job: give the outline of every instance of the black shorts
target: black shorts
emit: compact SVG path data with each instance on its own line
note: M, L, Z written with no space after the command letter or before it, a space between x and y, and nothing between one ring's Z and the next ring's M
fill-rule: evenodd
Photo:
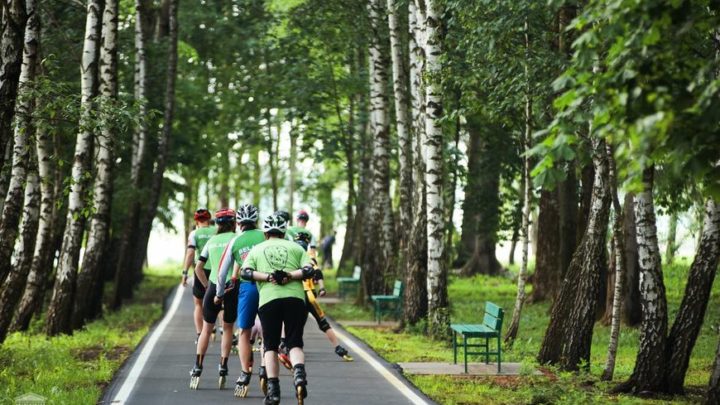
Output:
M206 289L197 278L196 276L193 281L193 289L192 287L193 296L201 300L204 298L205 293ZM209 278L211 271L207 269L204 269L205 274L207 279L209 280Z
M216 322L218 315L221 310L223 311L223 321L227 323L233 323L237 320L238 297L238 289L237 285L231 290L225 292L223 300L218 306L214 302L214 298L216 294L216 286L214 283L210 282L203 300L203 321L214 324ZM228 286L231 284L229 281Z
M308 313L305 300L297 298L281 298L269 302L260 307L258 311L263 331L263 344L266 351L277 351L279 346L283 325L285 329L285 346L289 349L296 347L303 348L303 332Z

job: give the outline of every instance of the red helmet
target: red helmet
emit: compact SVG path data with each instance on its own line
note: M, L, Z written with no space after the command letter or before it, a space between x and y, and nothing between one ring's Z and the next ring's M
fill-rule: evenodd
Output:
M235 210L228 208L224 208L219 210L215 213L215 221L216 223L220 223L232 221L234 222L235 220L236 214Z
M301 220L308 221L309 219L309 214L304 210L299 210L296 216L296 219Z
M200 208L194 212L194 220L203 222L208 221L211 219L211 215L209 211L204 208Z

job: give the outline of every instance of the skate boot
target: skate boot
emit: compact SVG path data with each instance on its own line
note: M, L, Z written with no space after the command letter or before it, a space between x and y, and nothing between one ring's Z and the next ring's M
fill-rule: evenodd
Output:
M227 365L220 364L218 367L219 373L218 385L219 389L224 389L226 384L226 381L228 373L228 369Z
M252 374L250 370L250 372L241 371L241 375L236 382L234 394L235 397L243 398L247 397L249 390L249 386Z
M263 395L267 395L268 389L268 379L265 366L260 366L259 371L259 382L260 388L263 393Z
M347 349L340 345L338 345L335 349L335 353L346 361L350 362L354 360L352 356L350 356L348 351L347 350Z
M190 373L191 378L190 382L189 387L192 390L196 390L198 389L200 377L202 373L202 366L195 365L191 370Z
M304 400L307 396L307 382L305 369L304 364L296 364L293 369L294 379L294 384L296 391L296 397L299 405L303 405Z
M265 405L276 405L280 404L280 387L278 378L272 378L267 380L267 391L264 402Z

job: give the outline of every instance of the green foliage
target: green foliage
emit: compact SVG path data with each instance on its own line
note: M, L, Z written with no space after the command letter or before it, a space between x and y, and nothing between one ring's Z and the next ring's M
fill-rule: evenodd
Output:
M36 320L29 333L12 333L0 348L0 402L12 402L15 397L31 392L47 397L49 403L96 403L101 396L103 387L109 383L115 373L145 335L152 324L162 315L163 298L179 279L162 269L154 269L147 273L132 303L123 307L120 311L106 314L103 318L89 324L72 335L64 335L48 338L41 332L42 324Z

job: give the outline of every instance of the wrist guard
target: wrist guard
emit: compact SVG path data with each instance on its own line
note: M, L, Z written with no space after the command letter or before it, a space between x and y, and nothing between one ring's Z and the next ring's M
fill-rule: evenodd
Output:
M240 273L240 275L241 279L249 281L253 281L254 279L254 270L250 268L243 268Z
M306 265L301 269L302 273L302 279L304 280L312 278L315 276L315 269L310 265Z
M313 278L314 280L315 281L324 280L324 276L322 270L318 269L315 269L315 273Z

